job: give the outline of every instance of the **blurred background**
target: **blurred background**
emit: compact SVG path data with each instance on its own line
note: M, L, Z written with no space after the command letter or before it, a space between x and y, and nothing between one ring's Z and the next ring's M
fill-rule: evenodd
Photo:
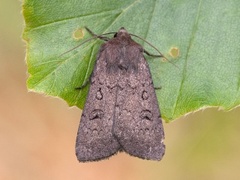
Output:
M240 180L240 107L228 112L224 112L215 108L207 109L188 115L168 124L164 123L166 140L166 153L162 161L159 162L147 161L132 157L124 153L117 154L108 160L90 163L79 163L76 158L75 153L75 142L78 126L80 120L81 110L75 107L69 108L67 104L62 100L30 92L26 89L27 70L25 59L25 44L21 38L24 26L24 21L21 12L21 2L17 1L1 0L0 5L0 123L0 180L58 180L75 179L92 180L96 179L113 180L134 180L132 179L143 180L167 179L176 180L198 180L202 179L207 180Z

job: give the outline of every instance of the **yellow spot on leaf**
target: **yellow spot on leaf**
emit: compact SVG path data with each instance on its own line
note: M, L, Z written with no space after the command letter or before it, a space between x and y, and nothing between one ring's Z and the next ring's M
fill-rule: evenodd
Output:
M175 58L179 57L180 51L179 53L179 48L175 47L172 47L170 50L169 54L174 58Z
M73 32L73 38L77 40L82 39L84 36L84 32L83 28L79 28Z

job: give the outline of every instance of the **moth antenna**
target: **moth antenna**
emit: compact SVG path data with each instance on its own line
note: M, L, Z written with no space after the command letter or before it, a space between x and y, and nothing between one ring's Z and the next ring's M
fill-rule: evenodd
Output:
M89 28L85 26L85 28L93 37L101 39L105 41L107 41L111 39L107 37L104 36L110 34L114 34L117 32L112 32L104 33L100 35L98 35L92 32Z
M179 69L177 65L176 65L165 57L157 48L150 43L144 39L134 34L128 34L130 35L138 38L144 41L145 42L154 49L161 55L159 56L158 57L162 57L168 61L170 63ZM153 55L148 52L145 50L144 51L145 53L151 56L153 56L157 57L157 56L158 55Z
M97 35L90 30L89 28L85 27L85 28L93 37L86 40L75 47L65 52L60 55L59 56L59 57L64 55L65 54L69 53L69 52L78 48L87 42L88 42L94 39L98 38L105 41L108 41L110 38L104 36L110 34L114 34L117 32L102 33L104 34L98 35Z
M71 51L76 49L87 42L92 40L95 39L96 39L96 37L92 37L92 38L86 40L73 48L65 52L60 55L59 56L59 57L64 55L65 54L69 53Z

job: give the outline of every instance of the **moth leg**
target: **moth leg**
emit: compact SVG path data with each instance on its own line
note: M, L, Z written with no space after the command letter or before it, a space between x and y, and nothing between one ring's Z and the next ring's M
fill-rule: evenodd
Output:
M165 57L162 55L155 55L150 53L144 49L144 53L148 55L148 56L157 57ZM161 86L157 86L155 87L154 85L154 89L157 90L163 88Z
M156 55L150 53L144 49L144 51L143 52L149 56L156 57L162 57L170 63L172 64L179 69L177 65L176 65L171 61L170 61L164 56L162 54Z
M85 28L92 36L100 39L105 41L109 41L110 39L110 38L100 35L98 35L92 32L89 28L85 27Z
M161 86L157 86L155 87L154 85L154 89L157 90L162 89L162 87Z
M81 89L85 88L90 81L90 78L88 78L88 79L84 81L82 85L79 87L74 88L77 90L81 90Z
M145 52L148 56L157 57L165 57L162 55L155 55L150 53L144 49L144 54ZM157 90L163 88L160 86L154 86L154 89Z
M144 49L144 53L148 55L148 56L157 57L164 57L164 56L160 54L158 55L152 54L147 51Z

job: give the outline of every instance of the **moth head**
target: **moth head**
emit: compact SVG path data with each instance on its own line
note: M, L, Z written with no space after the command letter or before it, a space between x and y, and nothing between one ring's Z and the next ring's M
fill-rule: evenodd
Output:
M114 37L117 38L121 39L122 40L127 39L131 39L131 37L127 31L124 27L121 27L117 33L115 33Z

